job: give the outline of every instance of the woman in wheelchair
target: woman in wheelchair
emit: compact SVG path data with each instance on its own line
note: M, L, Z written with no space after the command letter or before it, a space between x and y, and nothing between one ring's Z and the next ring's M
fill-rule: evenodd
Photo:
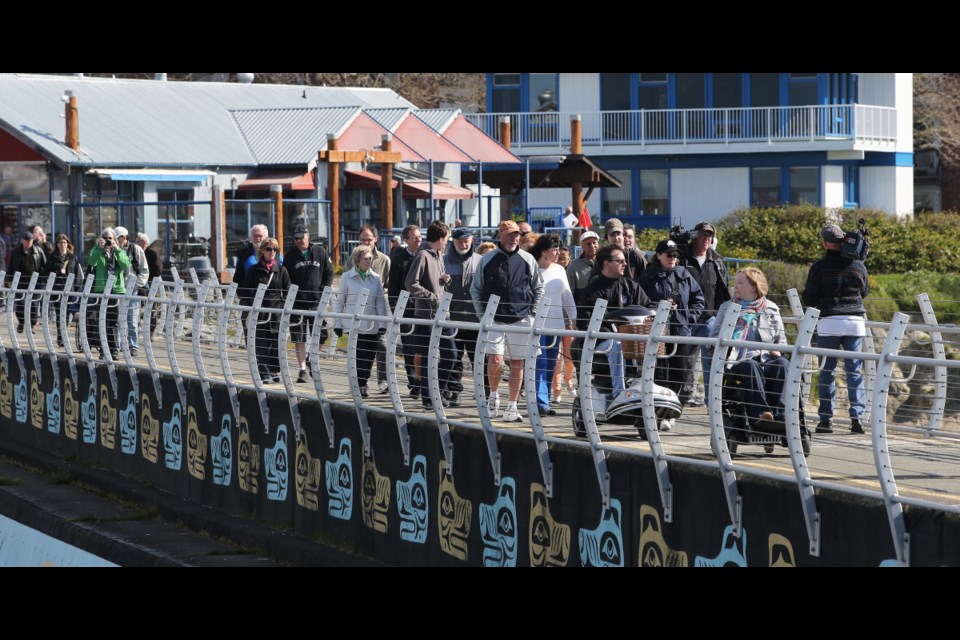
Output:
M762 431L776 430L778 425L782 429L784 408L781 394L788 360L777 350L766 350L739 348L732 350L723 383L723 399L725 405L734 402L743 407L751 428ZM732 339L786 345L787 341L783 323L778 306L766 298L768 287L767 279L760 269L749 267L738 272L735 278L734 299L723 303L718 311L717 318L722 320L730 305L737 305L741 311ZM710 338L718 335L722 322L716 322L711 331Z

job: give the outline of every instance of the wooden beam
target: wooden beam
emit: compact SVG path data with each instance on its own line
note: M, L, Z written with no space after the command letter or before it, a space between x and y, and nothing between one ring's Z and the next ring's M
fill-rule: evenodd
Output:
M271 194L274 201L275 215L275 236L279 247L278 252L278 256L284 249L284 219L283 210L282 185L271 185Z
M338 141L334 134L327 134L327 151L319 151L319 160L328 162L327 171L327 197L330 201L331 213L330 243L332 260L335 267L340 266L340 233L339 210L339 162L324 159L325 154L336 153Z
M392 181L392 175L393 163L382 163L381 172L381 222L380 229L393 229L393 191L391 187ZM384 152L391 152L392 142L392 138L391 134L383 134L381 147Z
M327 149L319 151L318 159L322 162L339 162L337 163L354 162L379 163L384 164L388 163L395 164L401 162L401 153L392 151L343 151Z

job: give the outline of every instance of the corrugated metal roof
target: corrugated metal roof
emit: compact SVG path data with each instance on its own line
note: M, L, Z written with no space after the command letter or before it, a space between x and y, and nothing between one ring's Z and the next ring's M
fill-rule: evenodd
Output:
M406 108L383 109L377 108L375 109L366 109L364 112L372 118L391 133L395 132L397 127L407 118L411 110Z
M449 109L415 109L412 114L440 134L444 134L446 129L460 113L460 109L447 108Z
M244 139L231 111L357 106L369 109L412 108L412 104L390 90L295 86L287 85L157 81L5 74L0 76L0 123L23 142L60 162L90 166L246 166L258 164L254 150ZM75 153L63 144L65 131L63 94L72 90L78 101L80 153ZM279 158L281 145L258 145L266 156Z
M232 112L234 119L256 162L260 165L270 165L309 164L316 159L318 151L327 147L327 134L342 135L346 128L361 112L360 106L344 107L238 110Z

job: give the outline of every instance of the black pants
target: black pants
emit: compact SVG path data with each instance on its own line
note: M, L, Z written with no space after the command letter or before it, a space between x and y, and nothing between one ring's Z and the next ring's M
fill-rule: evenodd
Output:
M15 304L15 314L17 318L19 327L23 327L25 322L25 309L26 299L30 294L25 290L16 294L17 298ZM39 303L39 299L30 301L31 307L31 316L30 321L32 327L38 325L40 310Z
M654 375L655 383L673 390L678 396L679 401L683 404L687 403L691 398L695 389L693 377L696 358L698 354L698 345L677 344L668 345L667 349L675 348L674 354L667 358L658 359Z
M357 354L356 358L357 378L358 384L362 387L366 387L371 373L372 365L376 355L378 343L381 347L383 343L378 334L366 334L360 333L357 337Z
M784 409L782 393L788 362L784 356L772 358L761 364L757 359L747 359L736 361L724 374L724 399L742 403L748 417L755 419L764 411L770 411L778 422L783 419Z
M99 348L102 354L104 350L101 341L99 327L100 305L107 304L106 313L106 331L109 350L113 356L118 353L118 324L119 300L109 300L103 299L94 304L89 304L87 310L87 339L92 349Z
M408 388L411 390L419 387L419 375L415 363L415 359L417 352L417 337L413 332L414 326L401 324L400 327L400 338L401 352L403 356L404 366L408 382Z
M269 320L259 322L256 327L255 350L258 364L262 372L271 376L279 375L279 345L278 341L279 327L278 323Z
M456 356L452 366L448 383L448 390L461 394L465 390L462 382L464 367L464 355L473 370L478 330L464 330L460 329L454 338L456 350ZM489 384L486 375L483 375L484 398L489 396ZM485 355L481 353L481 361L485 359ZM483 371L486 367L484 362Z
M439 341L438 382L440 391L453 391L448 386L454 364L457 359L457 351L453 336L449 335L450 329L444 329ZM430 336L432 327L425 325L415 325L415 334L417 341L417 350L422 354L418 378L421 390L421 395L425 398L429 397L427 387L428 381L427 374L429 358Z

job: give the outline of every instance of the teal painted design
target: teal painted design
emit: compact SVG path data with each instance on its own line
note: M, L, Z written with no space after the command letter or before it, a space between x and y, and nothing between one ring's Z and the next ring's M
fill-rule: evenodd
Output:
M338 519L349 520L352 513L353 495L352 466L351 455L352 447L350 438L343 438L340 443L338 459L332 462L328 461L325 465L326 486L329 499L328 508L329 515Z
M28 412L28 402L27 387L25 379L22 375L21 378L14 388L15 414L15 419L22 424L26 424Z
M224 414L221 425L221 430L219 435L212 436L211 441L213 473L213 483L221 486L229 486L231 481L233 456L232 449L232 437L231 432L232 420L230 414Z
M398 512L400 519L400 539L421 544L426 541L427 533L428 505L428 496L426 476L426 456L419 455L414 457L410 479L406 482L397 480L396 484Z
M621 502L616 499L610 499L610 508L602 510L599 526L594 530L581 529L578 534L580 558L582 566L613 567L624 567L623 540L621 522Z
M733 525L727 525L724 530L721 550L715 558L708 558L701 556L696 556L694 567L726 567L735 566L744 567L748 566L745 555L747 540L747 533L744 528L739 539L734 536Z
M88 392L87 398L81 403L82 435L82 441L88 444L92 444L96 442L98 421L97 398L95 382L91 382Z
M135 391L130 391L128 395L128 402L126 407L120 411L119 417L119 427L121 442L121 452L128 455L132 455L136 453L138 434L138 422L136 413L137 401L137 397Z
M489 567L497 567L516 566L518 551L518 541L516 503L516 485L513 477L503 477L501 483L497 500L492 504L480 503L479 508L480 529L483 546L483 565Z
M47 412L47 427L48 431L55 434L59 434L61 430L61 399L59 385L54 385L52 390L48 393L46 398Z
M281 424L277 429L275 445L271 448L264 450L264 465L267 484L267 499L274 501L284 501L287 495L289 476L287 437L287 425Z
M162 433L164 449L164 463L167 468L173 470L180 470L182 462L182 452L183 446L181 413L182 409L179 402L174 402L172 409L172 416L170 422L164 422L162 426Z

